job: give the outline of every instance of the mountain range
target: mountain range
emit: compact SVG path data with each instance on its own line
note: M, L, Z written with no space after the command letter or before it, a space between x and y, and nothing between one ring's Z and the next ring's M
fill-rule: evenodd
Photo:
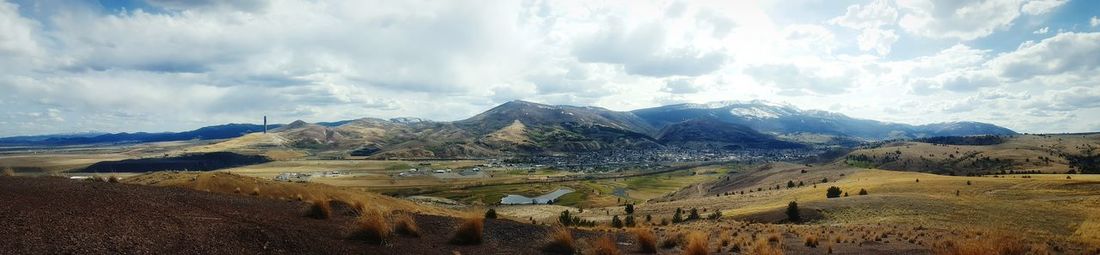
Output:
M802 110L793 106L762 101L680 104L628 111L614 111L605 108L561 105L549 105L517 100L508 102L466 119L452 122L443 122L412 118L379 119L369 118L322 123L309 123L298 121L272 129L269 136L277 136L280 147L331 152L346 152L353 155L377 157L475 157L540 153L561 153L615 149L642 149L667 147L729 149L757 148L770 149L797 148L815 144L833 144L890 139L907 139L936 136L1011 135L1013 131L996 125L976 122L955 122L920 125L911 125L853 118L837 113L814 110ZM225 139L263 130L261 125L231 124L178 133L162 133L110 134L87 137L66 137L38 138L37 143L62 144L133 141L138 142L198 139ZM33 143L33 141L6 138L0 140L0 144L16 142Z

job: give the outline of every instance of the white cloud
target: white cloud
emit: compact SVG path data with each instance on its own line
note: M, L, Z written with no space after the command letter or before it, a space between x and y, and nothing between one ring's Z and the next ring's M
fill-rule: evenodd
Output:
M869 28L862 31L857 40L860 50L867 51L873 50L880 55L887 55L891 50L891 46L900 38L895 34L893 30L883 30L875 28Z
M1026 79L1038 76L1053 75L1093 75L1100 66L1100 32L1095 33L1061 33L1036 43L1024 43L1015 51L1001 55L989 62L997 73L1004 77L1012 79Z
M886 55L891 51L891 47L899 38L897 34L891 29L883 29L882 27L894 24L899 16L896 8L884 0L876 0L866 5L854 5L848 6L845 15L831 19L830 23L842 26L861 30L857 40L859 49L863 51L873 51L881 55Z
M1033 34L1044 34L1048 33L1049 29L1049 27L1043 27L1033 32Z
M989 0L972 2L951 0L899 0L898 4L903 14L898 24L908 32L920 36L934 38L953 38L963 40L971 40L987 36L997 31L1007 29L1021 13L1022 0Z
M894 24L898 17L898 12L887 0L875 0L865 5L854 5L848 6L845 15L831 19L830 23L851 28L859 29L870 28L878 28L886 25L890 25Z
M636 27L628 27L619 20L610 20L602 31L592 34L588 39L583 39L575 46L574 51L580 61L592 63L604 63L622 65L627 73L657 77L664 77L676 75L696 76L706 74L714 71L721 67L726 61L727 57L724 53L716 51L704 51L690 46L671 48L666 45L666 29L660 23L649 23L640 25Z
M1053 10L1069 1L1067 0L1033 0L1024 4L1021 9L1023 13L1030 15L1040 15L1048 13Z
M265 114L280 123L294 120L325 121L365 117L413 116L439 120L462 119L506 100L523 99L556 104L583 104L625 110L676 102L757 99L791 102L806 109L839 109L852 116L913 123L959 120L992 121L1024 130L1077 131L1088 126L1066 116L1099 112L1080 103L1045 109L1029 103L1056 100L1085 102L1066 93L1094 95L1096 91L1071 88L1091 88L1100 83L1097 73L1096 35L1089 33L1060 33L1044 40L1021 43L1019 49L983 48L967 41L999 33L1020 33L1010 27L1023 15L1052 14L1064 1L989 0L983 1L874 0L854 5L828 1L812 10L766 1L573 2L534 0L478 3L355 1L148 1L149 9L104 8L96 4L34 2L25 8L0 0L0 108L0 123L12 123L0 136L41 132L179 130L229 122L251 122ZM1054 25L1042 17L1027 19L1027 26L1041 32ZM831 20L808 14L844 13ZM976 102L994 101L995 106L972 105ZM1073 124L1050 125L1060 119Z
M1090 19L1090 23L1089 21L1090 26L1095 27L1100 26L1100 17L1094 16L1091 18Z

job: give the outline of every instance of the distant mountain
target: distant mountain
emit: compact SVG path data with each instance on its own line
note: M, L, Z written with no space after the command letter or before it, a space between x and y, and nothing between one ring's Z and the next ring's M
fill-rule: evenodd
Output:
M99 144L138 143L191 140L196 139L204 140L209 139L225 139L238 137L248 133L264 131L263 125L245 124L224 124L226 125L209 126L190 131L175 133L171 132L157 133L122 133L89 135L61 135L26 137L12 137L0 139L0 145L19 146L51 146ZM269 128L274 128L280 125L269 125Z
M388 119L368 118L330 122L310 123L300 120L284 125L271 125L270 134L242 135L263 131L263 125L233 124L207 127L181 133L130 133L83 135L18 137L0 139L0 145L58 145L155 142L200 139L233 139L213 148L239 148L253 151L275 149L305 150L318 155L353 155L379 158L460 157L486 157L523 154L547 154L614 149L640 149L672 146L692 148L799 148L805 144L854 145L862 141L900 138L904 139L937 136L1000 135L1016 134L1011 130L991 124L972 122L959 122L928 124L918 126L853 118L837 113L814 110L802 110L790 105L760 101L673 105L630 111L615 111L603 108L542 104L518 100L505 103L464 120L443 122L408 117Z
M652 126L661 128L683 121L702 119L711 119L746 126L761 132L784 135L811 134L840 137L853 137L869 140L896 139L905 139L932 136L1003 135L1016 134L1011 130L986 123L968 122L957 122L922 125L918 126L853 118L837 113L815 110L802 110L790 105L772 103L758 100L744 102L720 102L705 104L679 104L631 111Z
M642 119L630 112L620 112L598 107L582 107L562 105L548 105L518 100L505 103L467 119L455 122L455 124L478 132L491 132L512 124L516 119L529 126L559 125L563 123L572 123L577 125L588 126L597 125L644 134L653 134L657 131Z
M760 133L746 126L710 119L697 119L671 124L662 129L658 141L663 144L689 148L734 149L778 149L801 148L806 146L801 144L779 140L771 135Z

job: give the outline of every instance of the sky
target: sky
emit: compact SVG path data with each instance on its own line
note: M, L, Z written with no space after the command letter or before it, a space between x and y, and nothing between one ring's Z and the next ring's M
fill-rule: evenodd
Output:
M418 117L443 121L460 120L512 99L551 104L588 105L624 111L670 104L758 99L884 121L917 124L965 120L987 122L1028 133L1100 131L1100 0L899 0L849 1L825 0L743 1L436 1L164 0L98 1L0 0L0 136L85 132L179 131L223 123L259 123L265 114L274 123L330 121L361 118Z

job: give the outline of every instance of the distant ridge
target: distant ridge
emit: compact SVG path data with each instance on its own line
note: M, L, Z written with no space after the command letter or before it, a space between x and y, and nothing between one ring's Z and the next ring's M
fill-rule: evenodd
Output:
M329 122L310 123L300 120L284 125L269 125L269 131L276 134L293 148L372 155L378 157L442 157L489 156L516 154L652 148L671 146L741 148L793 148L798 143L869 141L943 136L1012 135L1017 132L992 124L967 121L912 125L854 118L838 113L816 110L802 110L792 105L759 100L745 101L725 101L702 104L679 104L628 111L615 111L599 107L542 104L514 99L466 119L450 122L441 122L409 117L387 119L367 118ZM228 139L263 130L263 125L245 124L226 124L177 133L135 133L35 136L0 138L0 145L48 146L115 143L133 143L203 139Z

